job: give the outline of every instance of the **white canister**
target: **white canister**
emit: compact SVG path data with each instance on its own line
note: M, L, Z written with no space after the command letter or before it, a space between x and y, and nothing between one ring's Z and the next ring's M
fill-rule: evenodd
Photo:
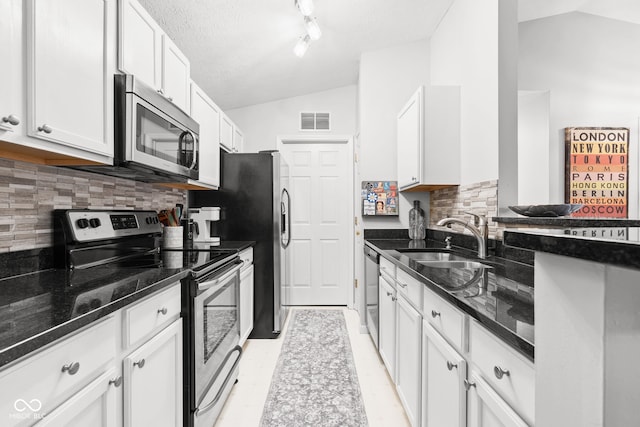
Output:
M183 226L165 226L163 233L163 248L183 248Z

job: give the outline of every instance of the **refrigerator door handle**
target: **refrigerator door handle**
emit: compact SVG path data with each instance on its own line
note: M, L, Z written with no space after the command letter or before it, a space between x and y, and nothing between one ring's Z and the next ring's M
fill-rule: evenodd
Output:
M282 189L281 214L281 239L282 247L286 249L289 245L291 240L291 221L290 210L291 206L290 201L290 197L287 189Z

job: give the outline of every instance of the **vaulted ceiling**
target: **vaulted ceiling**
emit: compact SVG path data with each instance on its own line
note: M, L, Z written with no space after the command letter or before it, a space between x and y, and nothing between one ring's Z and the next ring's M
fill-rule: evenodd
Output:
M315 0L315 10L313 14L322 29L322 39L312 43L303 59L293 55L293 48L297 41L305 32L302 16L291 0L139 0L165 31L190 60L192 77L224 110L340 87L357 83L360 53L429 38L453 0ZM640 16L640 0L519 0L519 21L527 20L576 10L604 15L612 18L629 20Z

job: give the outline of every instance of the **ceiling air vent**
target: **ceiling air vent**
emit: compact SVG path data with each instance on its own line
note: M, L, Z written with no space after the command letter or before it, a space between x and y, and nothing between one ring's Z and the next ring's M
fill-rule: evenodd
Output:
M330 113L319 113L302 112L300 115L300 130L330 130Z

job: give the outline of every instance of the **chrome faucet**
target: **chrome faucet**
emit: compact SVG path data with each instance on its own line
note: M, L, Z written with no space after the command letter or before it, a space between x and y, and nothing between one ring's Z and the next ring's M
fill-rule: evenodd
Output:
M464 212L473 216L473 222L455 218L444 218L437 222L438 226L449 226L454 223L461 225L467 229L476 237L478 245L478 257L484 260L487 256L488 236L488 226L486 218L483 216L477 215L471 212Z

